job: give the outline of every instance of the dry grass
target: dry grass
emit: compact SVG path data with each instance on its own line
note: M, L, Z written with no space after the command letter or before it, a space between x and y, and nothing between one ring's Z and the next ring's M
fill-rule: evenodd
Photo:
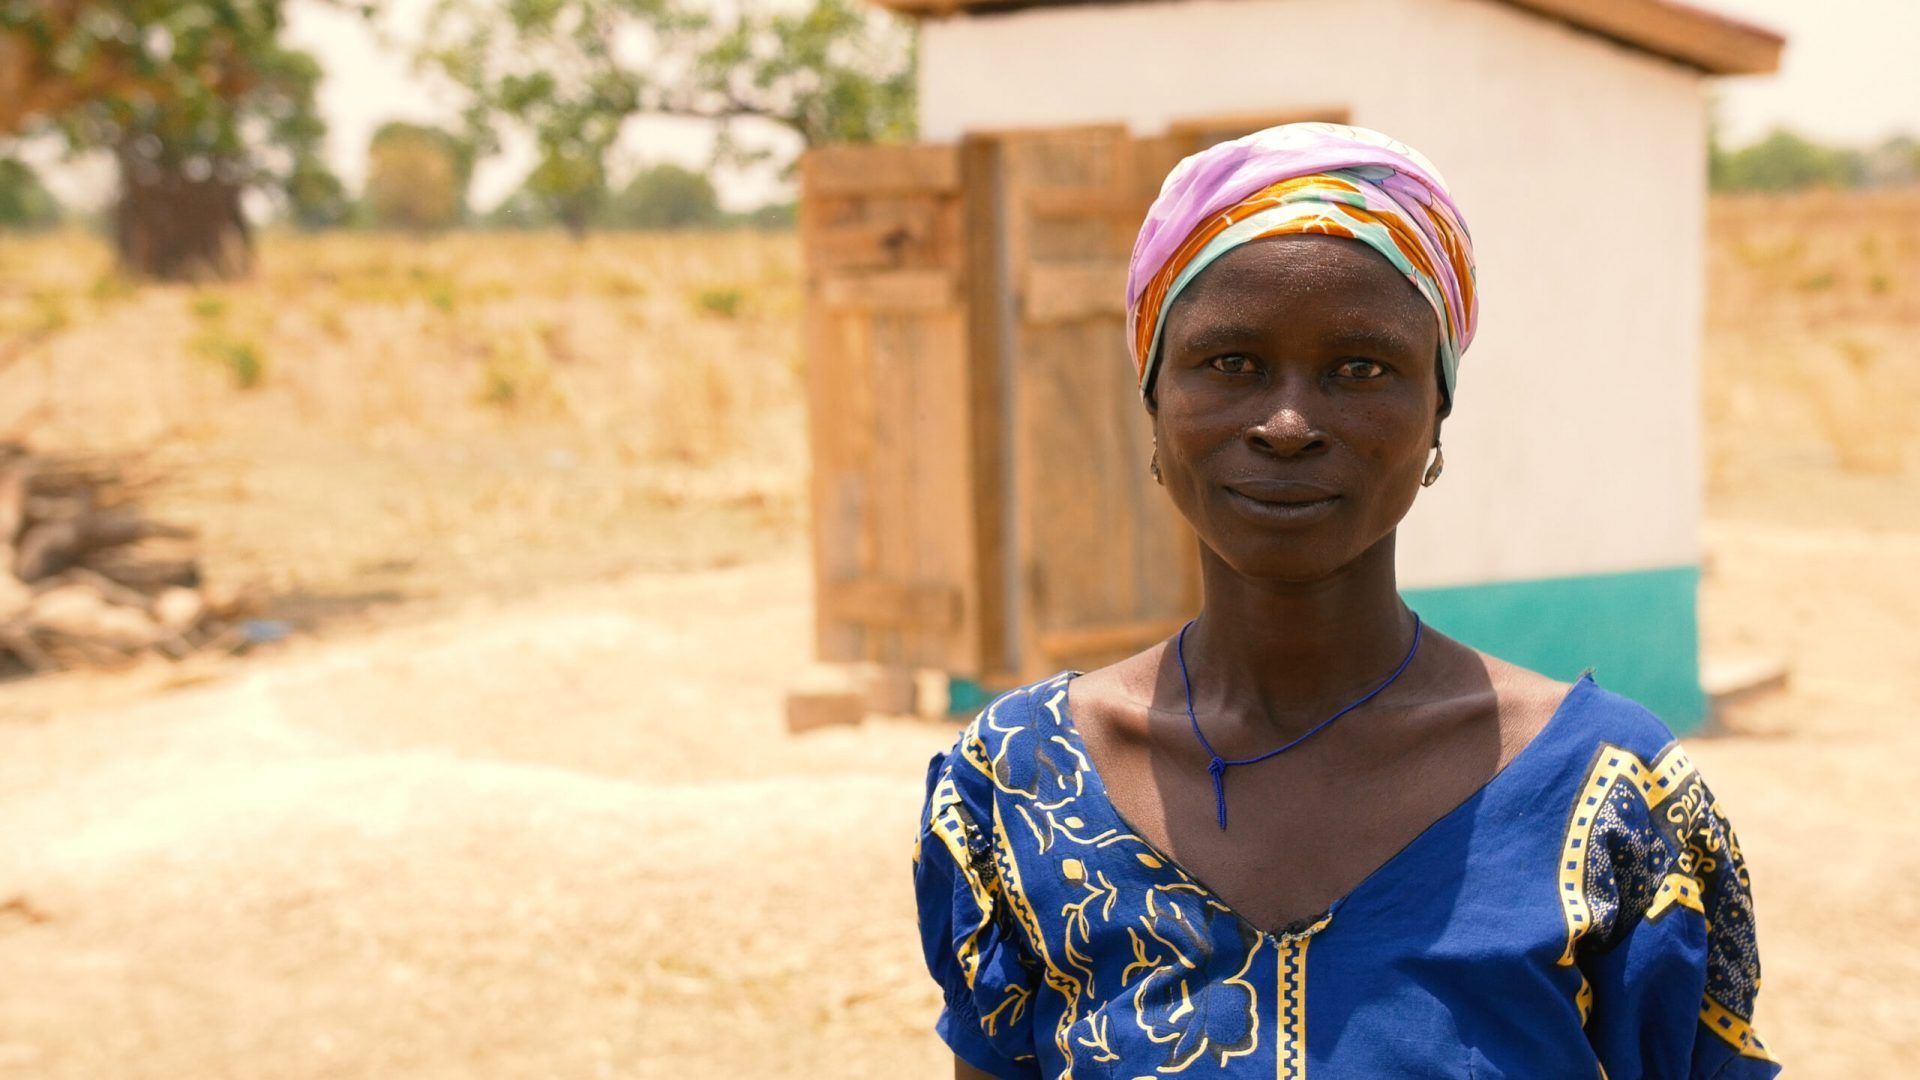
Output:
M1718 199L1712 207L1707 345L1704 370L1709 496L1719 512L1791 519L1798 513L1787 500L1836 491L1846 494L1826 510L1855 518L1866 512L1872 523L1920 526L1920 508L1894 498L1920 469L1920 427L1914 408L1920 400L1920 191L1867 195L1822 194Z
M457 235L435 240L356 235L264 237L260 273L248 282L212 287L133 286L117 276L96 239L70 234L0 240L0 432L27 433L38 445L147 452L175 476L160 509L201 526L214 572L260 581L297 617L388 600L455 596L601 575L636 566L706 563L740 557L793 534L803 485L797 250L791 237L748 234L595 237L580 245L555 235Z

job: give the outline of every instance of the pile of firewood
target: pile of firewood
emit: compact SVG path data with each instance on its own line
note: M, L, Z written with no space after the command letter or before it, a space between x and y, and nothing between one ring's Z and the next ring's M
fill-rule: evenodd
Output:
M135 498L140 484L128 479L117 465L105 459L36 455L20 445L0 442L0 676L91 666L114 666L148 653L180 657L229 637L238 601L213 597L203 587L188 530L151 521L142 515Z

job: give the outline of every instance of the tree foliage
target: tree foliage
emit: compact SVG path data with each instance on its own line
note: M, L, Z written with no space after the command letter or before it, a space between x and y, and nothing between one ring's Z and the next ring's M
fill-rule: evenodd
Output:
M377 130L370 141L367 180L363 198L372 221L379 226L425 232L444 230L457 224L465 218L467 193L473 166L473 155L469 144L442 129L394 121Z
M1865 179L1864 161L1859 152L1826 147L1787 129L1776 129L1760 140L1737 150L1727 151L1716 144L1710 152L1710 183L1715 190L1777 192L1820 186L1841 188L1857 186Z
M284 0L14 0L0 4L0 39L22 66L12 73L20 92L10 116L0 116L15 129L55 131L76 151L100 149L113 154L122 175L114 228L123 261L135 270L169 278L238 273L247 268L249 241L239 204L242 191L258 187L290 201L296 214L323 215L340 193L318 156L325 129L313 100L321 69L312 57L280 43Z
M19 229L43 228L57 223L62 215L59 203L40 181L33 169L24 162L9 158L0 158L0 228Z
M805 144L911 137L913 127L914 45L908 27L853 0L814 0L798 11L767 11L747 3L723 9L703 0L504 0L438 0L419 55L424 65L448 77L465 94L467 131L481 153L495 151L502 126L529 134L538 156L525 190L576 233L598 219L607 191L610 156L628 119L645 114L707 118L722 123L721 157L743 161L728 124L752 116L785 125Z
M641 171L618 193L610 199L604 221L608 227L650 230L662 230L711 227L724 221L713 185L705 174L670 163L663 163Z

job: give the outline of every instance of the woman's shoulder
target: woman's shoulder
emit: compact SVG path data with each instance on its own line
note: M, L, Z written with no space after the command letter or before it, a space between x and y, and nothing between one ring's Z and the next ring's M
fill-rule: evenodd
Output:
M961 730L956 747L963 746L970 738L997 743L1018 732L1046 726L1064 726L1069 723L1065 705L1067 683L1081 673L1068 670L1032 682L999 692L984 705Z
M1629 751L1642 758L1659 753L1677 744L1677 738L1671 728L1643 703L1602 683L1594 669L1589 669L1580 676L1565 703L1570 727L1586 742Z
M993 697L959 730L952 745L931 758L928 781L930 792L943 780L953 782L964 797L970 790L985 798L997 779L1004 783L1031 769L1033 752L1060 745L1051 736L1070 723L1065 710L1066 684L1079 672L1063 671L1052 676L1002 691Z
M1530 716L1538 734L1554 736L1571 751L1590 753L1603 743L1643 755L1657 752L1676 741L1673 732L1659 717L1639 701L1604 684L1604 674L1594 667L1585 668L1570 683L1476 649L1487 679L1494 685L1497 698L1513 703L1513 711L1523 718Z

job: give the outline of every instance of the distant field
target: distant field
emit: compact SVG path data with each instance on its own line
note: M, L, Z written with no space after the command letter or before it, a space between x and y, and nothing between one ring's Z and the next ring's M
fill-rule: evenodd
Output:
M256 279L211 287L133 286L118 278L98 240L73 233L0 239L0 432L27 432L42 446L144 451L169 473L163 509L200 526L214 575L264 583L296 618L590 578L626 568L721 563L794 539L804 518L805 447L799 340L800 264L791 234L605 235L577 244L558 234L458 234L431 240L372 235L265 235ZM1705 395L1710 512L1797 518L1814 498L1839 519L1920 526L1920 505L1893 497L1920 465L1920 440L1910 403L1920 399L1920 193L1721 199L1712 206Z
M1810 514L1825 515L1831 522L1920 529L1920 507L1912 481L1920 466L1920 216L1920 190L1897 193L1725 198L1714 201L1709 222L1708 319L1703 377L1709 513L1807 523Z
M368 235L265 235L257 277L239 284L199 287L130 285L115 275L106 249L89 235L0 238L0 432L29 435L41 447L141 451L167 473L160 510L201 528L212 575L266 585L282 614L313 619L407 601L504 592L649 566L707 565L741 558L795 534L804 474L798 319L798 254L792 237L751 234L595 237L577 244L559 235L465 234L430 240Z

